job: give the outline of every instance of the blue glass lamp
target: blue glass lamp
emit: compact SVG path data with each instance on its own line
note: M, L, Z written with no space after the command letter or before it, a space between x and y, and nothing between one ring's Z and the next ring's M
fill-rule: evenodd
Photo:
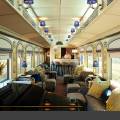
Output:
M93 67L99 67L99 64L97 60L94 60L93 63Z
M40 21L40 26L45 27L43 26L47 26L46 25L45 21L41 20L43 21Z
M24 3L27 4L33 4L33 0L24 0Z
M71 28L71 33L74 33L75 31L75 29L73 28Z
M44 31L46 33L48 33L49 32L48 28L45 28Z
M24 69L24 75L26 72L27 64L28 63L24 60L21 65L21 67L25 68Z
M87 4L91 4L89 5L93 4L96 4L97 2L97 0L87 0Z
M75 29L76 28L79 27L79 21L75 21L74 24Z

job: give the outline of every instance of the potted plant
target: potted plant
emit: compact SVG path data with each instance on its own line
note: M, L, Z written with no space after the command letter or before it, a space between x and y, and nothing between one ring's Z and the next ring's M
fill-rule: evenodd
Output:
M1 63L0 61L0 75L2 75L3 71L4 67L5 69L6 64L5 63Z

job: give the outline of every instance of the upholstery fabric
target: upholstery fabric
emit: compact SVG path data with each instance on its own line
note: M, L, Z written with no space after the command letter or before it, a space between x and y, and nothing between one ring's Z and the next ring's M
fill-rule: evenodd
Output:
M88 95L85 96L87 100L87 110L90 111L105 111L105 104L103 102L96 98Z
M106 102L106 109L109 111L120 111L120 88L117 88L113 90L110 96Z
M100 97L105 89L109 87L110 83L109 81L103 81L99 82L93 82L93 83L87 94L92 96L96 98L100 98Z

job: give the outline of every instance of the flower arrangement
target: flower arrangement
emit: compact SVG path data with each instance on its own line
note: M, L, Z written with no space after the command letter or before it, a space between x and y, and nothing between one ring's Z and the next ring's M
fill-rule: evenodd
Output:
M5 69L6 64L5 63L1 63L0 61L0 75L2 75L3 71L4 67Z

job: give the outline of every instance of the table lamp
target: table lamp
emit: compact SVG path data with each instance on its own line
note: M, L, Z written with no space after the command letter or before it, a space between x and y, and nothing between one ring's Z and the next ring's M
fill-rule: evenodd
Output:
M94 67L93 72L96 72L96 68L100 67L99 66L99 62L96 60L94 60L93 63L93 69Z
M23 64L21 65L24 69L24 74L26 74L27 62L25 60L21 63Z

